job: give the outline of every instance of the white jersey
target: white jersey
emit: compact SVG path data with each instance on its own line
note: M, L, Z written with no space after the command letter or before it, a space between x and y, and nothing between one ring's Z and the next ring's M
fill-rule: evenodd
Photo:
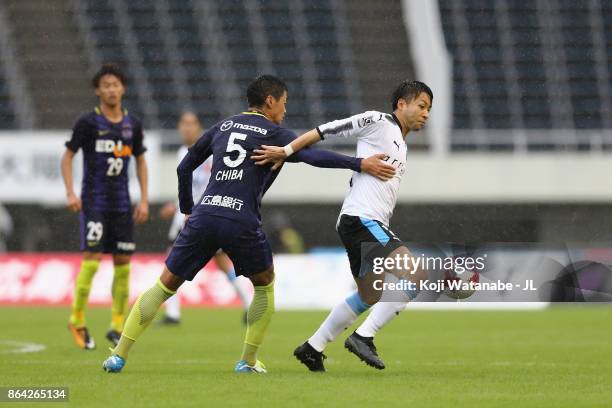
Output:
M193 172L192 187L192 195L194 199L198 199L204 192L208 184L211 175L212 161L212 155ZM177 200L177 209L175 214L169 231L168 238L172 241L177 237L182 227L184 219L184 215L180 211ZM186 155L188 151L188 146L181 146L177 153L177 163L180 163Z
M340 215L345 214L379 221L388 227L398 197L400 182L404 173L407 155L407 147L403 137L399 123L394 115L373 111L367 112L321 125L317 129L322 138L337 136L357 138L357 157L366 158L375 154L386 154L386 162L396 168L395 176L387 181L382 181L366 173L353 173L349 189L345 197Z

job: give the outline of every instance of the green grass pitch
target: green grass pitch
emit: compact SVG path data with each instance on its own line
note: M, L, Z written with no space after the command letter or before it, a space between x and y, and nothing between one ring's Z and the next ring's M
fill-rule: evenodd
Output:
M360 362L342 347L345 335L327 349L327 373L310 373L292 357L292 350L312 333L325 316L325 312L279 312L275 315L260 355L270 372L266 375L236 375L232 370L241 350L243 331L239 310L186 309L181 327L150 327L135 346L122 374L104 373L100 365L108 354L108 345L104 339L109 311L97 308L88 312L89 326L99 346L94 352L76 349L65 326L69 310L58 308L0 308L0 386L67 386L70 390L70 407L148 407L163 406L224 407L228 406L287 407L344 406L417 407L612 407L612 309L604 307L562 307L536 312L405 312L381 332L377 339L378 349L388 368L379 372ZM47 348L40 352L20 354L11 353L6 341L18 341L44 344ZM40 408L50 403L31 404Z

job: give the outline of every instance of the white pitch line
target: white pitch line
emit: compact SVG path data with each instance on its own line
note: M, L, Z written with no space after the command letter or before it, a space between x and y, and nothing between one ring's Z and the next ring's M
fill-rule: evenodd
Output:
M1 354L12 354L30 353L39 352L45 350L46 346L42 344L33 343L16 341L8 340L0 340L0 346L3 345L7 346L11 349L7 350L0 351Z

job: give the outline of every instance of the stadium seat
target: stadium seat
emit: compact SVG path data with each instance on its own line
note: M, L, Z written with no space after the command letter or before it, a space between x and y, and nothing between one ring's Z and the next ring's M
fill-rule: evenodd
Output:
M219 89L211 70L211 50L195 2L185 0L167 0L165 8L178 47L169 51L163 44L167 37L160 20L160 12L154 2L139 0L124 3L138 55L128 55L127 39L121 36L117 13L109 0L85 0L86 17L90 19L91 35L101 59L127 65L131 58L140 59L153 98L158 108L159 122L164 127L173 127L178 111L176 104L180 92L174 79L175 75L169 61L174 58L183 69L192 104L195 108L204 110L206 118L215 121L221 119ZM262 28L267 44L268 63L275 73L286 80L290 89L290 107L301 107L301 112L290 111L285 125L296 128L308 128L315 125L310 114L307 87L314 84L306 84L301 52L296 42L295 13L283 2L262 1L257 3L266 25ZM350 114L339 51L332 2L325 0L317 0L303 9L301 16L304 22L311 54L314 59L316 85L320 90L323 119L327 120ZM248 14L243 1L233 0L216 0L209 5L217 10L220 30L237 87L241 90L259 73L258 49L254 43ZM131 95L130 103L143 100L135 95ZM143 106L135 106L136 111L143 111Z
M522 126L528 129L550 129L573 124L576 128L597 129L602 127L601 113L602 94L598 80L601 72L612 72L612 5L602 1L597 11L602 17L605 44L596 44L589 6L581 2L562 0L555 4L551 3L544 7L540 3L514 0L506 2L455 2L451 0L439 0L441 20L447 46L453 57L454 110L453 127L457 129L478 128L478 114L487 129L508 129ZM518 90L522 116L517 118L510 101L512 89ZM606 61L594 59L596 46L603 47L609 53ZM559 91L569 102L569 115L558 105ZM554 47L558 52L551 52Z

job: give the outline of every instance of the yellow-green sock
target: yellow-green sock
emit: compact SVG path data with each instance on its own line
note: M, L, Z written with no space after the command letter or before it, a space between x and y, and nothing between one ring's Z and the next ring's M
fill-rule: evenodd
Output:
M246 361L250 365L255 365L257 360L256 356L258 349L262 343L266 332L274 312L274 281L266 286L254 286L255 294L247 314L247 328L242 355L241 360Z
M126 314L127 314L129 305L129 282L130 264L126 264L122 265L114 265L114 277L112 285L112 296L111 319L111 329L120 332L122 332Z
M112 353L118 355L123 358L127 358L130 349L135 342L153 320L158 310L163 303L176 292L169 289L159 280L150 289L141 294L133 306L127 318L123 332L119 342Z
M93 278L98 269L100 261L96 260L83 260L81 263L81 267L75 283L75 287L71 313L70 318L70 322L77 327L81 327L85 326L85 309L87 304Z

